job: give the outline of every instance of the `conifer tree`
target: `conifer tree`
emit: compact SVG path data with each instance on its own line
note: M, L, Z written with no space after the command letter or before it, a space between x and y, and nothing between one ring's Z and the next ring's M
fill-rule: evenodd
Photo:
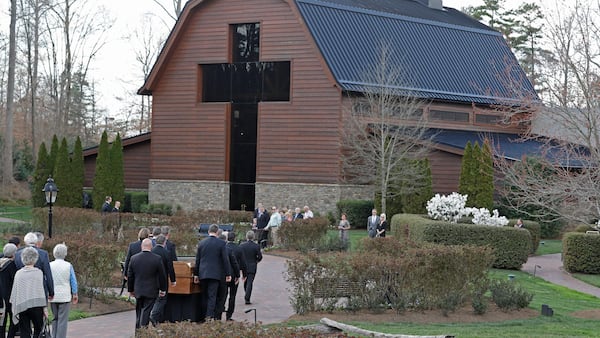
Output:
M110 195L113 197L113 201L121 201L123 204L125 193L124 175L123 158L123 152L122 141L119 133L117 135L115 140L112 144L110 152L111 172L111 191Z
M72 202L72 197L71 195L72 191L71 174L70 170L71 166L70 163L68 147L66 139L62 137L61 143L58 149L54 168L53 177L56 185L60 191L60 195L56 201L56 205L59 206L70 207Z
M479 170L479 180L477 196L478 207L488 208L488 210L492 210L494 202L493 198L494 192L494 171L492 153L489 142L486 140L483 144L480 151Z
M473 146L469 140L466 145L462 159L461 166L461 170L459 182L459 193L464 195L468 195L467 206L472 199L474 192L474 187L475 183L473 179L472 169L473 167Z
M109 196L111 192L111 173L110 152L107 134L105 130L102 135L100 144L99 146L96 160L95 173L93 185L93 205L95 210L100 210L103 204L105 196Z
M42 191L47 180L51 172L49 169L49 155L47 151L46 146L44 142L42 142L39 148L37 157L37 161L35 170L33 178L32 191L31 195L32 197L32 205L35 207L43 207L46 205L45 196L44 192Z
M52 141L50 150L48 158L48 169L50 174L54 173L54 168L56 163L56 159L58 155L59 145L59 141L56 135L54 135Z
M468 165L469 175L469 192L466 204L467 207L474 207L481 208L480 201L480 194L482 179L480 176L480 168L482 167L481 163L482 157L481 152L481 148L478 142L475 142L472 151L469 161Z
M82 143L80 137L78 136L75 143L73 150L71 161L71 180L74 182L72 187L74 200L73 207L82 207L83 199L83 189L85 178L84 158L83 155Z

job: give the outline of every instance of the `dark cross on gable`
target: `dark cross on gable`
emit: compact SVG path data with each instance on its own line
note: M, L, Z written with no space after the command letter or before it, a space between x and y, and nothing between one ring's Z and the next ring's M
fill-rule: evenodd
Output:
M202 73L202 102L231 102L231 132L229 161L230 165L229 175L230 187L230 209L239 210L243 205L251 207L255 204L254 200L256 177L256 170L258 101L289 101L290 93L290 61L259 61L260 23L247 23L231 25L231 63L205 64L201 65Z

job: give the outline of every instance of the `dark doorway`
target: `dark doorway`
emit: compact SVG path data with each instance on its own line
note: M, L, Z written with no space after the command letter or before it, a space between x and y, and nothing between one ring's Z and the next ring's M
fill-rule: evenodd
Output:
M231 109L231 133L230 156L230 197L229 206L230 210L253 210L255 201L256 164L257 140L257 118L258 106L255 102L251 104L232 104Z

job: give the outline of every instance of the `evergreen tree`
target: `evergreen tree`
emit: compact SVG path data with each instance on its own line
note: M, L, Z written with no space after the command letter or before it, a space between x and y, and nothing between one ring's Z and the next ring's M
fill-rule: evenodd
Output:
M33 177L33 182L31 186L32 192L31 194L32 198L32 203L33 207L44 207L46 204L45 195L43 191L44 186L51 172L49 169L49 155L47 151L46 146L44 142L42 142L39 148L37 157L37 161L35 171Z
M54 173L54 168L55 166L59 148L59 141L56 135L54 135L52 141L48 159L48 169L50 174Z
M402 198L403 213L422 214L427 213L426 208L427 201L433 196L432 183L431 170L428 158L426 158L421 160L416 161L416 164L419 168L420 175L418 175L419 179L414 182L414 193L403 194Z
M71 179L73 182L72 188L74 201L72 207L82 207L83 199L83 189L85 178L85 173L83 152L81 139L78 136L75 143L72 155L71 162Z
M122 141L119 133L116 138L112 145L110 152L111 172L111 191L110 196L112 196L114 201L120 201L123 205L125 193L124 175L123 158L123 152Z
M98 149L93 187L93 205L95 209L99 211L103 205L105 196L110 196L112 189L111 173L110 152L107 134L105 130L102 135L100 144Z
M56 185L60 191L60 196L57 197L56 204L58 206L70 207L72 199L71 174L70 169L71 167L67 142L65 138L63 138L57 152L56 161L54 167L53 177Z
M459 182L459 193L464 195L468 195L467 205L469 205L469 201L473 198L475 181L474 182L473 167L473 147L470 141L468 141L465 148L462 159L461 164L461 170Z
M485 140L480 150L479 169L479 180L477 196L478 207L488 208L488 210L492 210L494 203L494 171L492 153L489 141Z
M475 142L472 151L471 157L469 161L469 183L470 181L469 195L466 204L467 207L474 207L481 208L480 201L480 193L482 181L481 175L480 171L482 166L481 163L482 157L481 152L481 148L478 142Z

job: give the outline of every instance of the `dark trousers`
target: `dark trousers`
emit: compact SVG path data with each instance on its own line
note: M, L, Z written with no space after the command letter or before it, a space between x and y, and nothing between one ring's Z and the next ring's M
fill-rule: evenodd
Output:
M153 324L160 323L164 322L164 311L167 301L167 294L165 294L165 296L157 298L154 304L150 314L150 320Z
M228 320L232 319L232 316L235 309L235 303L238 286L235 282L231 281L233 282L227 283L228 296L229 295L228 307L226 311L226 319Z
M136 329L139 328L148 326L150 318L150 314L155 302L156 298L153 298L141 296L142 297L136 297Z
M202 299L201 306L204 311L201 310L201 313L205 313L205 318L210 319L215 319L215 316L217 304L217 297L219 290L220 280L212 279L202 279L201 282L203 296L200 298Z
M215 318L219 320L223 319L222 318L222 314L225 310L225 304L227 296L227 284L223 279L221 282L220 280L217 296L217 303L215 311Z
M33 323L34 333L33 331L34 337L38 337L42 329L43 325L44 316L43 307L33 307L35 308L30 308L24 311L19 314L19 321L20 337L32 337L31 326Z
M10 326L8 330L8 334L7 338L14 338L16 333L18 330L18 325L13 324L12 311L12 305L5 300L5 315L4 320L0 325L0 337L2 338L6 337L6 328L8 324L10 317Z
M246 302L250 302L253 287L253 283L255 276L255 274L253 273L248 273L247 276L246 280L244 283L245 297L244 297Z

